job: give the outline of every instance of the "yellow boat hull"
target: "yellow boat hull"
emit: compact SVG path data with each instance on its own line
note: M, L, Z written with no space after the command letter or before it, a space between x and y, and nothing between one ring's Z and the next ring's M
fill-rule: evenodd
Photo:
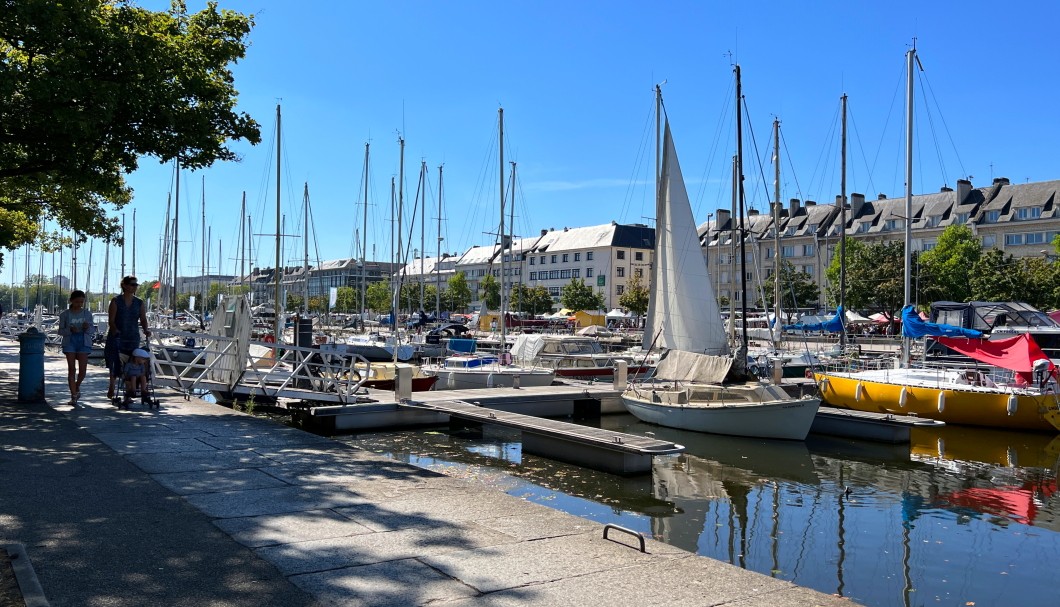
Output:
M863 411L917 416L955 424L1011 429L1055 432L1060 430L1060 417L1057 413L1057 396L1052 394L1042 395L1016 394L913 386L820 373L813 375L821 388L822 400L829 405ZM1010 396L1015 396L1015 406L1011 407Z

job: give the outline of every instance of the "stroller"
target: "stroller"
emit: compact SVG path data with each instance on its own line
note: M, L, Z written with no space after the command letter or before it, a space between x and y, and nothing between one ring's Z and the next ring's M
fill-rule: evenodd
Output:
M121 385L112 398L112 404L119 409L128 409L138 395L141 403L149 409L158 409L160 404L154 390L152 368L152 358L150 352L138 348L128 352L120 351L116 339L108 338L104 354L106 364L112 376L117 378Z

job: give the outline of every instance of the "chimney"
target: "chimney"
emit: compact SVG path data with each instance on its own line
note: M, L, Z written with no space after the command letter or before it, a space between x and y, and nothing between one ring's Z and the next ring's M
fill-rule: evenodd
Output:
M940 188L940 192L943 193L947 192L951 192L954 190L953 189L945 185Z
M880 200L886 200L887 198L887 196L883 193L879 193L877 199Z
M789 202L789 212L788 217L794 217L796 213L800 207L800 200L796 198L792 198Z
M1010 185L1010 180L1006 177L999 177L993 179L993 183L999 185L1005 186Z
M548 232L548 230L546 229L541 229L540 234L541 236L545 236Z
M850 193L850 208L851 212L850 217L855 218L859 216L865 204L865 198L864 194L858 193ZM881 193L881 200L885 198Z
M716 225L716 229L720 229L723 225L729 222L730 218L730 210L724 209L718 209L715 215L717 221Z
M963 204L970 194L972 188L970 180L960 179L957 182L957 205Z
M807 200L806 202L805 200L805 207L817 206L815 205L817 204L815 201L811 200Z
M756 209L751 209L748 212L751 217L759 215L759 211Z

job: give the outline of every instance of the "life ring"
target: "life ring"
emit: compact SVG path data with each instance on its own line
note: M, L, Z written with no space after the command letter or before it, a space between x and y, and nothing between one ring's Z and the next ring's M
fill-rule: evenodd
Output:
M807 368L804 373L804 377L808 379L812 379L814 378L814 374L812 369L808 368Z
M275 343L275 338L272 334L268 334L264 337L263 341L267 343Z

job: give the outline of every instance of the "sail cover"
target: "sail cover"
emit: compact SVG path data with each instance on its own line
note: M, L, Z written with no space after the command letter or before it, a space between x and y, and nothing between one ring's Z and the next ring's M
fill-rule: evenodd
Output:
M698 236L694 219L667 120L664 132L663 158L657 197L656 238L655 258L652 268L653 276L643 343L645 349L655 347L719 355L728 355L727 339Z
M1051 373L1056 368L1029 334L1024 333L1016 337L1005 339L986 340L939 337L938 342L955 351L981 362L1025 374L1034 371L1036 361L1042 360L1049 361L1048 368Z
M843 319L845 318L843 306L838 306L836 313L833 318L824 322L812 323L805 323L801 322L791 325L786 325L783 327L785 331L817 331L838 333L844 331L844 324Z
M655 377L662 380L671 381L713 383L722 383L730 369L734 360L728 356L707 355L670 349L660 361L656 368Z
M910 338L916 338L928 336L940 336L955 337L978 338L983 336L982 332L974 329L967 329L958 326L945 324L928 322L922 319L913 305L906 305L902 310L901 316L902 324L902 336Z

